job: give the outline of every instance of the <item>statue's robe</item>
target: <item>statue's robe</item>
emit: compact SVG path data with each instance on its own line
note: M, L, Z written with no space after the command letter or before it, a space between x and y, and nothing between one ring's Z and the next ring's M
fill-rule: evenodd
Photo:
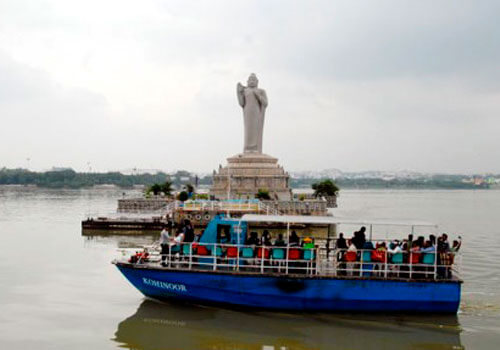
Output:
M241 92L241 90L237 91L239 104L243 107L244 123L244 152L262 153L263 132L265 112L268 102L266 94L263 89L245 87Z

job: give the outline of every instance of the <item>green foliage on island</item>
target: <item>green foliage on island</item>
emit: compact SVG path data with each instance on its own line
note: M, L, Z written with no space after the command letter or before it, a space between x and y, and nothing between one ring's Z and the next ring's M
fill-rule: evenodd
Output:
M171 181L167 181L165 182L160 184L156 183L148 187L146 191L146 195L151 195L149 194L158 195L162 194L166 196L170 196L172 192L172 183Z
M255 198L262 200L270 200L271 198L268 190L264 189L259 189L257 195L256 193Z
M182 191L178 194L177 198L178 200L183 202L187 200L188 200L189 197L188 192L184 191Z
M195 189L193 185L189 183L185 185L185 189L188 194L191 193L192 195L195 191Z
M318 198L319 197L336 196L338 193L339 189L335 183L330 179L325 180L313 183L311 186L314 191L314 197Z

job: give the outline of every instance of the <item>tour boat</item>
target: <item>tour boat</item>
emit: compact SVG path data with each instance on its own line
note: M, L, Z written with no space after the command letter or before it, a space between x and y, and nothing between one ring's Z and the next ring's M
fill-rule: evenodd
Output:
M420 224L369 222L341 219L328 216L300 216L247 214L238 219L218 214L208 225L198 242L181 244L172 247L164 258L157 249L150 249L147 255L143 254L136 259L121 259L112 261L132 285L148 297L160 300L174 300L197 304L211 304L254 309L283 310L302 312L402 312L429 313L456 313L459 307L462 281L458 275L456 258L454 264L440 265L437 253L403 253L391 254L386 251L377 255L370 250L358 250L354 253L310 243L299 246L257 246L245 244L250 225L281 224L290 229L291 224L312 225L351 225L359 223L371 228L375 225L408 225L413 229Z

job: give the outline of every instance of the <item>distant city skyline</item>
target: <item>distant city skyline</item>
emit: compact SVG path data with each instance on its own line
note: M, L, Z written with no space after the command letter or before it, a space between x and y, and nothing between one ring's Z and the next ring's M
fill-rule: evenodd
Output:
M0 167L45 170L53 166L100 172L133 168L209 172L226 162L226 158L242 151L243 120L235 91L237 81L245 82L250 72L256 72L269 97L264 130L263 152L277 158L288 172L335 168L352 172L369 170L459 174L500 173L500 45L499 2L413 1L320 1L316 2L290 1L286 4L267 1L240 2L236 1L104 1L68 2L60 0L20 1L0 2Z

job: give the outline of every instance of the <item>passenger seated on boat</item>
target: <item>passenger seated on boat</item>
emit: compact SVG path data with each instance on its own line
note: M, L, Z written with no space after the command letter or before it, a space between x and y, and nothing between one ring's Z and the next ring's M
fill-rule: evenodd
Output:
M286 243L284 239L283 240L283 235L281 232L279 235L278 233L278 238L275 240L274 245L276 247L285 247L286 245Z
M260 245L265 246L272 246L272 244L269 231L268 230L264 230L261 237Z
M371 272L374 268L374 264L371 263L373 259L372 258L372 253L375 252L373 244L371 241L366 241L363 246L362 248L361 257L361 261L363 262L362 266L363 272L363 276L371 276Z
M371 251L371 261L375 263L374 268L376 270L382 270L383 268L382 264L385 264L387 260L386 257L387 257L386 252L387 250L385 242L378 242L375 249Z
M421 256L419 243L418 241L414 241L412 245L410 259L410 263L413 264L419 264Z
M181 249L181 245L184 239L184 232L183 234L182 230L178 230L174 239L172 240L170 250L171 248L171 253L174 254L180 253Z
M291 247L295 247L300 245L300 239L295 231L292 231L290 236L289 239L289 246Z
M313 249L314 247L314 239L310 237L305 237L302 242L301 245L303 248L309 249Z
M245 245L251 245L255 246L259 245L259 241L257 232L251 232L250 235L250 237L248 237L245 243Z
M353 269L357 268L360 265L355 262L358 260L357 253L359 252L354 243L353 244L351 239L349 242L349 247L344 257L346 264L347 275L352 275L353 273Z
M339 237L336 241L335 246L338 252L336 257L338 262L342 262L344 260L344 256L348 247L343 233L339 233ZM338 265L339 273L341 275L343 275L346 267L344 263L342 263Z
M134 255L131 255L128 261L128 262L133 264L137 263L139 259L138 257L140 256L138 251L136 251Z
M130 263L141 263L148 262L149 260L149 253L147 248L143 248L145 249L141 252L142 251L136 251L135 255L131 256L129 260Z
M423 246L420 250L421 253L428 253L435 252L436 248L435 247L431 242L432 241L428 240L424 243L424 248Z
M388 248L387 251L389 254L393 254L402 253L403 251L401 247L401 245L399 241L398 240L394 240L394 241L390 243Z

